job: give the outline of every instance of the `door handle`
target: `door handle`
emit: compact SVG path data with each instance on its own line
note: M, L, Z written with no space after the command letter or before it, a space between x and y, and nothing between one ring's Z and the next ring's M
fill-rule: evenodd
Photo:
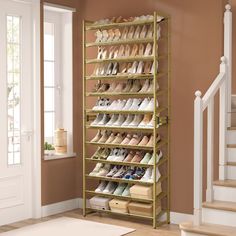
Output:
M22 130L21 133L21 137L27 137L27 138L29 142L33 134L33 130Z

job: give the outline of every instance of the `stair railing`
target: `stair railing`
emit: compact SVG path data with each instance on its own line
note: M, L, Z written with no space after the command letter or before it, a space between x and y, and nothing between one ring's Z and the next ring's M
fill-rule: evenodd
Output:
M220 72L203 97L201 98L202 93L199 91L195 91L194 112L194 225L200 225L202 221L202 210L203 176L203 115L205 110L207 110L207 181L206 202L212 202L213 198L213 185L214 165L213 161L214 153L214 103L217 92L219 92L219 166L219 179L224 180L226 177L226 164L227 160L226 153L226 133L227 127L230 123L230 119L228 115L231 110L231 83L232 75L231 77L232 69L232 14L230 10L231 9L230 5L226 5L226 10L224 16L224 57L221 57Z

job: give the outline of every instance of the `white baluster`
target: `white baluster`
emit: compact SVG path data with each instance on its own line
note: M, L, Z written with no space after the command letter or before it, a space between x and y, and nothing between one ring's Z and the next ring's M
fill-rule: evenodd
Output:
M225 8L226 10L224 14L224 56L226 57L227 63L227 81L227 113L228 111L227 122L228 126L231 126L231 113L230 115L231 110L231 106L232 86L232 16L231 7L228 3Z
M200 225L202 220L202 157L203 135L203 103L201 97L201 93L200 91L196 91L195 95L196 97L194 103L194 224L196 225Z
M213 180L214 160L213 162L214 154L214 98L212 98L209 103L207 112L207 183L206 198L207 202L212 202L213 198Z
M227 81L224 77L224 81L222 84L220 88L220 93L219 112L219 179L221 180L225 180L226 178L226 164L227 160L226 153L226 139L227 119L227 92L228 94L227 87ZM227 77L227 70L226 59L227 58L223 57L221 59L220 72L225 72Z

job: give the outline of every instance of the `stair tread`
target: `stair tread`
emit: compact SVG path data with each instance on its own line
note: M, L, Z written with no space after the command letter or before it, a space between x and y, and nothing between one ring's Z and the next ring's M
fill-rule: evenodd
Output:
M180 229L188 232L193 233L205 235L214 236L226 236L231 235L229 236L236 235L236 227L225 226L214 224L208 224L204 223L199 226L195 226L192 222L186 222L188 223L184 223L180 224Z
M230 148L236 148L236 144L227 144L227 147Z
M215 201L211 202L205 202L201 205L205 208L209 208L219 210L232 211L236 212L236 202L219 201Z
M236 162L227 162L227 165L232 166L236 166Z
M232 187L236 187L236 180L232 180L226 179L228 180L218 180L213 182L213 184L219 186Z
M231 126L233 127L229 127L226 129L230 131L231 130L236 130L236 126Z

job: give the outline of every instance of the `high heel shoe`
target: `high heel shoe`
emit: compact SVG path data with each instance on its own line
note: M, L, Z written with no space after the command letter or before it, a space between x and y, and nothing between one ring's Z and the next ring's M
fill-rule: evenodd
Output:
M148 29L147 33L146 38L152 38L153 36L153 30L154 32L153 28L153 24L151 24Z
M114 29L109 29L108 32L109 38L108 36L107 42L110 42L114 40L115 34L113 30Z
M119 70L118 74L123 74L127 72L127 65L129 64L125 63L122 63L120 67L119 66Z
M140 80L134 80L132 87L130 90L130 92L136 93L137 92L141 89L141 85Z
M106 30L102 30L102 34L103 36L101 41L104 42L106 42L109 36L108 31Z
M145 63L144 70L144 74L148 74L151 73L152 63L153 62L149 61Z
M98 50L97 59L102 59L103 48L101 47L99 47Z
M108 65L106 72L106 75L111 75L112 73L113 68L113 64L111 61Z
M142 28L140 35L140 38L143 39L146 37L147 31L147 27L145 24Z
M138 74L142 74L144 69L144 62L142 61L140 61L137 68L136 73Z
M131 67L126 71L130 74L135 74L137 70L138 65L138 61L134 61L136 62L133 62L132 67Z
M140 56L140 57L144 55L144 45L142 44L139 45L138 56Z
M130 55L131 57L135 57L137 55L138 51L138 45L136 44L134 44Z
M154 74L154 63L153 61L151 69L149 73L152 74ZM158 71L158 65L159 65L157 61L156 70L156 74Z
M125 55L125 57L129 57L130 56L130 52L131 50L130 45L127 44L125 47L124 57Z
M114 58L114 53L116 49L116 47L112 46L111 46L109 50L109 54L108 58L110 59Z
M153 54L152 51L152 44L150 43L148 43L145 50L144 55L145 56L149 56Z
M102 41L103 34L102 33L100 30L97 30L95 34L96 38L96 41L95 42L97 43Z
M100 71L99 75L103 76L106 75L107 67L108 69L108 64L101 64L100 67Z
M128 80L126 85L124 89L123 90L124 93L126 93L130 92L131 89L133 84L133 80Z
M113 41L118 41L120 38L121 37L121 33L119 29L115 29L114 31L115 37L114 36Z
M117 62L116 61L113 65L112 73L110 74L115 75L118 73L119 69L119 63Z
M125 27L122 32L121 39L122 40L126 40L127 38L128 32L128 30L129 32L128 27Z
M128 39L132 39L134 35L135 30L134 26L131 26L129 29L129 31L127 37Z
M141 27L139 26L138 25L135 31L133 39L134 38L135 39L139 39L141 31Z
M121 45L119 48L119 49L117 57L120 58L124 56L124 52L125 48L124 45Z

